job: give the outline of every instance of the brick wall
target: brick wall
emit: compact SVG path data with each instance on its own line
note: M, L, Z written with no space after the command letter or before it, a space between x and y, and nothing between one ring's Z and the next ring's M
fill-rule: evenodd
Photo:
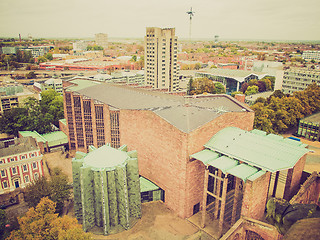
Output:
M181 217L185 217L186 195L186 177L188 156L186 148L187 140L187 134L183 133L151 111L137 110L120 110L120 128L121 144L126 144L129 151L134 149L138 151L139 173L156 184L165 191L165 201L168 207L175 211Z
M297 194L290 200L290 204L300 203L307 204L318 204L320 207L319 203L320 189L320 174L316 172L313 172L303 184Z
M271 173L269 172L268 172L262 176L254 181L253 182L248 180L246 181L245 186L241 212L241 216L243 216L255 219L260 220L263 218L268 194L268 190Z
M306 159L306 153L295 165L293 169L292 178L291 182L289 198L290 198L295 194L296 194L300 186L300 182L303 170L305 165Z

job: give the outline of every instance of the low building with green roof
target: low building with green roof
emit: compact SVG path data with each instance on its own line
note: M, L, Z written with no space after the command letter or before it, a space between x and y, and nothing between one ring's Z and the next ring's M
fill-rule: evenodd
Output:
M315 114L314 114L304 118L299 121L299 127L298 125L297 135L300 136L301 136L314 141L320 141L320 112Z
M55 131L50 133L44 134L40 134L36 131L19 131L18 135L20 136L18 137L27 137L29 136L35 138L40 148L41 152L42 153L54 151L57 149L59 150L63 148L63 150L68 148L68 137L64 132L60 131Z

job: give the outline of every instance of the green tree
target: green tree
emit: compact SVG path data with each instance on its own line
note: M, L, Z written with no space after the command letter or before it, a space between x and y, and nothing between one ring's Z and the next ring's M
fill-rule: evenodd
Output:
M66 200L70 197L71 191L70 185L68 184L68 180L66 175L58 168L53 168L50 181L46 177L42 177L28 185L25 189L25 199L29 206L30 207L34 207L40 202L43 197L47 197L51 200L55 202L56 208L57 213L61 214L63 210L65 200Z
M11 134L17 136L19 131L25 130L25 128L28 124L28 113L26 109L24 108L13 108L9 110L4 112L0 117L0 126L1 132Z
M64 116L63 101L63 97L53 89L47 89L49 90L42 91L41 94L40 108L42 113L44 114L44 113L48 114L46 118L52 119L52 123L57 126L59 125L59 120L63 118Z
M216 95L217 94L221 94L226 93L226 91L224 85L222 83L216 82L215 84L214 82L215 90Z
M34 207L30 208L26 214L18 219L20 227L19 229L12 232L8 239L9 240L23 240L27 239L48 240L87 240L91 239L91 234L83 232L80 224L78 224L77 220L68 216L59 217L55 212L55 203L49 199L45 197L39 203L34 209Z
M36 75L34 71L30 71L30 72L26 74L26 78L29 79L35 79L36 77Z
M245 91L245 95L249 96L250 95L258 93L258 88L259 90L258 86L252 85L254 86L248 86L247 90Z
M1 240L5 238L6 231L5 228L6 230L6 225L8 221L7 222L7 218L5 210L1 209L0 210L0 238Z
M47 53L45 56L45 58L51 61L52 59L53 61L53 57L52 53Z
M133 55L131 61L136 62L137 60L137 56L135 55Z
M48 62L47 61L49 60L47 59L43 56L39 56L41 57L38 57L38 63Z

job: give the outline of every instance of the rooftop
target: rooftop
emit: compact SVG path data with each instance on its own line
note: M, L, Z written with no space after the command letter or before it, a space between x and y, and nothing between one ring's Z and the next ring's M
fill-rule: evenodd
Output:
M272 134L266 134L265 132L258 130L247 131L233 127L229 127L220 131L216 134L204 145L207 149L190 156L207 164L214 165L216 160L222 157L217 157L217 153L224 156L230 160L224 160L222 165L220 167L228 165L227 163L233 161L238 161L234 166L227 167L226 171L232 174L233 170L240 174L243 170L243 168L247 168L248 172L252 172L249 168L244 166L239 168L242 164L238 165L241 160L246 166L255 167L257 171L247 176L247 178L258 172L260 170L274 172L291 168L297 163L299 159L305 155L309 151L303 143ZM235 167L238 169L230 170Z
M28 152L31 151L39 150L39 148L34 138L30 137L24 137L22 138L18 138L14 140L14 144L7 147L0 145L0 157L10 156L11 155Z
M129 157L127 153L127 152L116 149L111 147L107 145L102 146L102 147L95 149L87 154L84 158L84 166L88 166L96 168L113 168L119 165L120 165L124 164Z
M210 94L204 95L199 95L195 97L186 97L158 92L142 89L104 83L98 84L87 84L88 87L75 87L67 88L67 90L76 91L82 95L106 104L115 109L144 110L152 111L156 114L182 131L187 133L192 131L204 124L228 112L251 112L251 110L231 97L223 94L219 95L214 95Z
M320 112L319 112L317 113L316 113L307 117L304 118L299 121L302 122L300 121L306 122L310 122L320 124Z

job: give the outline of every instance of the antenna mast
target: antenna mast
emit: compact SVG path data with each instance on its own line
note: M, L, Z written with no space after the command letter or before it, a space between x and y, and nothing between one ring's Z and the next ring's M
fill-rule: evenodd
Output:
M193 17L195 12L192 11L192 6L190 10L191 11L185 12L189 15L190 19L189 32L189 40L191 43L191 32L192 18Z

